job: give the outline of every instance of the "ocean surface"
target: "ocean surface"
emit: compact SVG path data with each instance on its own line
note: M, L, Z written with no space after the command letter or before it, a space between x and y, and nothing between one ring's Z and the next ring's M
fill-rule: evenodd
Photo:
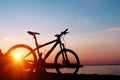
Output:
M78 74L92 74L105 75L120 75L120 65L100 65L98 66L83 66L83 67L79 69ZM55 69L47 69L47 72L52 72L57 73ZM70 71L68 68L67 71Z

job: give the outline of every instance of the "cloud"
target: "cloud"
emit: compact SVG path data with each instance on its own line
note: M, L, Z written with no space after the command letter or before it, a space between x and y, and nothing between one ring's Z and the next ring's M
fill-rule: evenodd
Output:
M88 19L84 17L82 17L78 19L79 24L82 25L88 25L90 23Z
M115 28L108 29L108 31L120 31L120 27L113 27Z

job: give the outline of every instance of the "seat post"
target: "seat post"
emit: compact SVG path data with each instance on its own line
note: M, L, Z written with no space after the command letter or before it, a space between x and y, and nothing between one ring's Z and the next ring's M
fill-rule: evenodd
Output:
M34 41L35 39L35 43L37 50L37 52L38 54L40 58L42 55L39 50L39 48L38 50L39 45L37 41L37 39L35 35L33 35Z

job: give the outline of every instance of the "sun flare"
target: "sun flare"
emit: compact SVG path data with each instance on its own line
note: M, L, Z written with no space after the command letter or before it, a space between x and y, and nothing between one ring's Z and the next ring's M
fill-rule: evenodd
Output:
M30 61L30 60L33 61L34 59L33 55L31 54L30 55L26 56L29 53L29 51L23 48L18 48L12 51L12 52L10 53L10 56L12 56L14 58L14 61L17 61L18 62L19 61L19 62L23 62L24 60ZM25 57L26 56L26 57Z
M17 60L20 60L21 58L21 56L19 55L15 55L15 59Z

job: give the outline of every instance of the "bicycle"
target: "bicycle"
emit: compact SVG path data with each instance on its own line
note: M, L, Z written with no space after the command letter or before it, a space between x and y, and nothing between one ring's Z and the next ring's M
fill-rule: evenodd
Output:
M40 33L36 32L28 31L27 33L33 36L33 37L35 41L36 48L34 49L33 49L27 45L23 44L18 44L12 47L7 51L6 55L11 56L16 54L18 53L13 51L16 50L20 48L21 49L23 48L27 50L27 52L22 54L21 56L24 61L27 65L27 70L32 71L36 70L36 63L37 65L40 59L41 61L45 63L40 65L42 65L46 64L45 62L48 57L56 47L58 44L60 48L60 50L56 55L54 59L54 66L57 72L60 73L66 73L66 70L68 71L68 69L72 71L71 72L67 72L68 73L72 73L76 74L78 71L80 66L80 62L79 58L76 53L72 50L70 49L66 49L64 43L62 43L61 38L62 36L67 34L68 32L69 34L68 29L64 30L66 31L63 31L59 34L57 34L55 35L56 39L41 45L39 45L37 39L36 35L40 35ZM38 50L41 48L47 45L52 44L53 42L54 44L51 49L47 52L43 58L42 57L42 53ZM18 52L25 52L24 50L22 51L23 50L18 50ZM36 58L39 57L39 59ZM46 66L41 66L44 67ZM38 52L35 52L36 51Z

